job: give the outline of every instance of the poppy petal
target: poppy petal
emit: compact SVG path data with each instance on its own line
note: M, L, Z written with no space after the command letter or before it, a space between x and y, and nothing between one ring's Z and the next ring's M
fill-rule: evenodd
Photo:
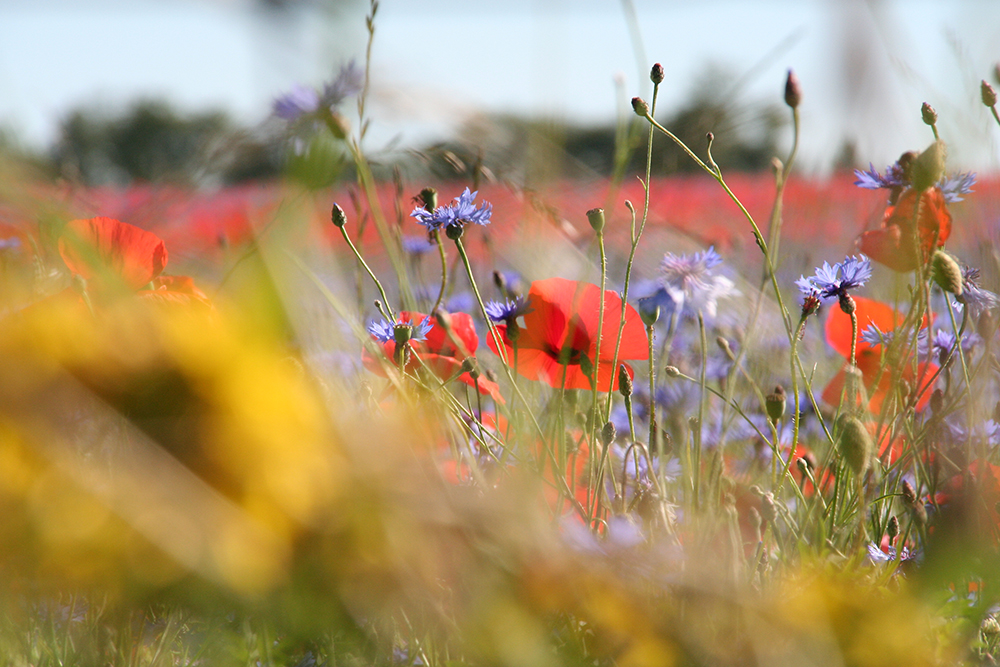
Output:
M59 241L59 252L70 271L88 280L96 278L116 279L134 291L140 289L161 273L167 264L168 256L164 243L156 234L105 216L75 221L68 223Z

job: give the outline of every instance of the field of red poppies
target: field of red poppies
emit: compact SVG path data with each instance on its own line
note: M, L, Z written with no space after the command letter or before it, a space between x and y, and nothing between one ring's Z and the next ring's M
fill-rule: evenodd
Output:
M1000 640L1000 397L996 348L1000 309L1000 256L996 249L1000 180L949 163L930 110L927 142L890 165L812 182L795 174L793 152L770 175L725 174L707 153L691 155L704 170L695 176L551 183L535 189L478 175L469 182L379 182L336 107L358 92L347 67L334 86L278 100L275 114L289 122L293 151L308 151L309 133L327 132L353 156L354 180L319 191L281 182L199 193L159 185L101 189L43 182L7 163L0 198L0 568L0 654L11 665L87 664L428 665L880 665L993 664ZM643 132L667 134L637 97L632 103ZM790 75L785 98L798 141L798 87Z

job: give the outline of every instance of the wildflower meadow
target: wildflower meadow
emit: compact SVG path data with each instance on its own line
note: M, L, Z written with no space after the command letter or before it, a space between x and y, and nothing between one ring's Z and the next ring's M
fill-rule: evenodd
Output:
M1000 229L1000 179L952 164L933 107L914 108L927 127L923 145L901 147L898 162L836 173L822 182L798 176L795 166L809 81L774 81L791 148L765 174L727 173L713 160L714 135L687 146L654 113L666 68L650 63L651 98L634 98L622 121L620 165L635 153L646 169L599 179L517 183L499 177L484 160L457 177L418 180L373 161L364 149L368 63L349 62L322 88L297 87L275 101L271 118L282 125L289 178L201 192L164 186L88 187L42 179L12 159L0 169L0 665L428 665L623 665L981 665L1000 658ZM697 172L655 177L650 167L663 139L680 147ZM983 79L980 99L966 111L999 120L995 88ZM328 181L293 178L321 170L334 155L343 168Z

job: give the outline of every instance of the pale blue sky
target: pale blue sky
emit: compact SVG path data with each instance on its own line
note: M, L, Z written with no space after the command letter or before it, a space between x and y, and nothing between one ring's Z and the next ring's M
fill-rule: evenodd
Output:
M907 148L919 148L931 140L919 117L920 102L928 101L940 111L942 132L952 145L952 162L981 170L998 168L998 131L978 102L978 83L1000 59L1000 2L989 0L799 0L708 0L701 2L634 0L646 57L641 78L621 0L508 0L499 3L450 0L381 0L372 65L371 149L395 139L408 146L442 134L483 110L542 113L580 122L610 121L624 103L616 95L616 80L626 96L649 93L645 70L657 60L667 69L659 108L671 109L684 100L698 76L711 62L746 78L734 95L740 100L780 99L785 69L794 67L803 86L803 165L821 173L845 135L856 139L861 157L882 166ZM318 85L343 59L363 55L365 2L314 2L310 8L284 14L264 11L245 0L0 0L0 124L15 129L26 144L38 146L53 138L60 116L77 104L117 106L137 97L165 97L187 111L221 107L251 125L267 117L271 98L298 81Z

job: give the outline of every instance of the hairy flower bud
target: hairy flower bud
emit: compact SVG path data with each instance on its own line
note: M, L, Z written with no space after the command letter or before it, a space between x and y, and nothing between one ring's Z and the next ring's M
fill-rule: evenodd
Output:
M633 392L633 382L627 371L625 364L620 364L618 369L619 391L622 395L627 398L631 396Z
M856 302L850 294L844 292L838 295L838 301L840 308L844 313L849 315L854 313L856 310Z
M785 412L787 400L786 393L781 385L777 385L772 393L768 394L765 399L765 407L767 415L772 422L777 422L782 418Z
M456 224L449 224L445 229L445 233L448 238L454 241L459 240L462 236L464 232L464 224L454 223Z
M586 214L590 225L596 233L601 234L605 226L605 213L603 208L594 208L587 211Z
M343 228L347 221L346 213L344 211L339 205L335 203L332 208L331 213L331 220L332 224L339 228Z
M649 106L641 97L633 97L631 102L634 113L638 116L644 118L649 115Z
M784 99L786 103L790 108L795 109L798 107L801 101L801 89L797 78L792 69L788 69L785 86Z
M942 389L936 388L932 393L929 401L929 405L933 415L939 415L944 405L944 393Z
M675 378L680 376L680 370L676 367L672 365L667 365L669 366L664 367L663 371L668 377Z
M902 484L901 493L905 502L910 505L916 504L917 499L915 491L912 485L905 479Z
M716 337L716 344L730 362L734 362L736 358L735 354L728 340L721 335Z
M941 179L945 172L946 148L945 143L939 140L933 143L916 157L911 166L913 186L919 193L932 187Z
M606 447L610 445L615 440L616 434L616 428L612 422L608 421L603 427L601 433L601 442Z
M931 267L931 274L933 279L942 289L959 297L963 292L963 278L961 268L955 258L949 254L941 250L936 250L932 258Z
M663 66L659 63L655 63L652 67L650 73L650 80L655 84L661 83L664 79L665 74Z
M895 515L890 518L887 528L887 533L891 541L899 535L899 521Z
M839 431L838 444L840 452L848 466L858 478L863 476L868 469L874 448L872 438L864 424L857 417L850 415L842 415L838 420Z
M983 104L988 107L992 107L996 105L997 101L997 94L995 90L986 80L982 80L981 85L981 96Z
M924 102L921 107L921 113L923 122L929 126L933 126L936 124L938 117L936 110L928 103Z

